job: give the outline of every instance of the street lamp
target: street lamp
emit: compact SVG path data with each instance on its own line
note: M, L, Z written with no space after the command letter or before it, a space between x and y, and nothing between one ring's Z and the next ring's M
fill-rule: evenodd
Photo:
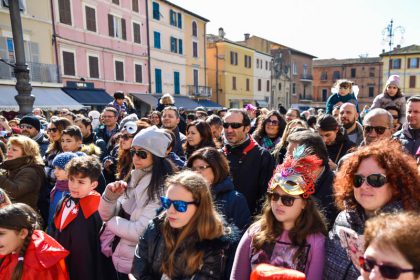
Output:
M389 47L389 57L388 74L388 78L390 75L391 67L391 63L392 47L394 43L394 39L396 35L396 33L400 33L401 37L400 41L404 40L403 39L403 35L405 31L404 27L400 26L396 27L393 26L393 19L391 19L391 20L387 27L383 30L383 34L384 38L383 37L384 42L388 43Z

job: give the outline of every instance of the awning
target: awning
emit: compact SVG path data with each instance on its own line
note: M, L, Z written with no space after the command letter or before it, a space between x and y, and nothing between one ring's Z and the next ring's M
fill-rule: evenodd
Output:
M62 88L64 92L65 92L74 99L80 103L87 106L104 106L113 101L113 97L112 97L103 89L94 89L90 88L84 89L66 88Z
M59 110L66 108L70 110L81 110L84 106L69 96L64 93L60 88L42 87L33 87L31 92L35 97L34 107L38 107L44 110L50 111ZM0 111L19 111L19 107L14 97L18 94L14 85L0 85Z
M131 94L131 95L143 102L149 105L153 108L156 108L158 104L158 98L150 94L132 93Z
M194 100L186 96L174 96L175 102L175 106L178 108L182 107L186 110L192 110L196 108L202 106Z
M267 108L269 105L267 101L263 100L256 100L256 103L258 103L258 107L263 107Z
M210 100L203 99L201 100L196 100L199 105L204 107L208 109L209 110L216 110L224 108L224 107L219 104L216 103Z

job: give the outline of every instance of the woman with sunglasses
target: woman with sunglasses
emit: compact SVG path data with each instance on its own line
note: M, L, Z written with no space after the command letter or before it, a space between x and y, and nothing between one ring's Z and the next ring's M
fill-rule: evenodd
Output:
M106 230L111 231L115 236L113 246L114 250L112 256L113 263L118 275L117 279L128 279L128 274L131 270L135 248L139 237L141 236L146 228L149 221L154 218L160 207L160 196L164 193L163 185L165 177L174 173L175 168L171 162L165 158L168 146L171 140L170 136L163 130L153 126L142 130L133 138L130 151L134 168L126 179L127 183L124 181L117 181L108 185L102 196L98 211L103 219L106 223Z
M229 223L233 223L243 232L249 224L251 216L250 211L247 205L246 198L235 190L232 179L229 176L230 170L228 161L224 155L215 148L211 147L207 147L198 150L192 154L187 163L187 167L202 175L206 181L211 191L216 207Z
M271 152L280 141L286 126L286 123L282 116L276 111L270 111L265 117L260 125L256 129L252 136L259 145L267 150Z
M419 211L420 205L420 194L418 190L420 183L420 178L415 161L412 157L404 152L400 144L394 141L386 140L381 140L359 149L349 158L345 161L337 174L334 184L335 199L337 207L342 210L337 217L328 239L326 249L326 267L324 273L324 279L355 279L360 276L360 272L354 263L340 243L340 230L344 229L359 235L363 234L365 222L369 219L381 213L409 210Z
M132 272L135 279L229 279L225 274L226 256L233 239L230 227L224 226L222 218L215 209L209 189L202 176L187 170L168 178L165 184L167 188L165 195L161 197L162 207L167 210L151 221L145 233L140 239L136 249Z
M324 263L324 244L327 231L325 219L318 209L311 195L315 192L314 184L318 175L316 171L322 164L322 160L314 155L309 155L310 151L303 146L298 146L292 156L286 158L284 163L277 167L269 184L267 195L261 216L255 222L244 234L237 249L230 279L249 279L252 270L260 263L267 263L275 266L291 268L302 272L306 274L307 279L322 279L322 274Z
M206 147L215 147L215 145L212 134L211 130L210 125L203 120L199 119L195 120L187 125L186 134L187 141L184 145L185 154L187 159L191 156L193 152L201 148Z
M412 212L404 212L406 213L388 214L382 214L366 222L366 227L364 232L365 240L365 250L364 255L359 258L359 262L363 279L390 279L411 280L420 279L420 245L420 233L420 214Z

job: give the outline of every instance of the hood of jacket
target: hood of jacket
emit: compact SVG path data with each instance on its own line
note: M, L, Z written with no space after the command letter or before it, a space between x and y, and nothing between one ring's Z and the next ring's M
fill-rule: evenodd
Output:
M5 169L9 171L19 169L25 167L31 166L32 167L38 167L42 169L43 169L43 166L38 164L33 163L29 162L31 161L31 157L27 156L23 156L15 159L9 160L7 160L2 163L1 162L0 168Z
M232 179L229 177L226 178L226 179L219 183L211 187L211 192L216 196L221 193L228 192L234 190L234 187Z

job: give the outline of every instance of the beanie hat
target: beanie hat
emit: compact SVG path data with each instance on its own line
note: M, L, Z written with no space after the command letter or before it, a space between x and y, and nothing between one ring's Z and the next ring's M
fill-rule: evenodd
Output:
M116 99L124 99L125 97L123 92L119 91L118 91L116 92L115 92L113 96L115 100Z
M162 158L166 157L166 152L172 139L169 133L167 133L164 129L160 129L154 126L141 130L134 138L132 142L132 147L137 146L142 148L148 151L154 155Z
M332 115L328 114L325 114L317 118L316 128L325 131L332 131L336 130L339 126L338 122L337 121Z
M37 130L40 131L41 127L41 123L39 119L37 117L33 116L25 116L20 120L20 124L28 124L32 126Z
M70 161L72 159L79 156L78 154L71 152L65 152L57 155L54 159L52 163L53 166L61 169L65 169L66 166Z
M399 87L400 81L400 77L397 75L391 75L388 79L386 83L386 87L390 86L388 85L393 85L399 88L400 86Z

